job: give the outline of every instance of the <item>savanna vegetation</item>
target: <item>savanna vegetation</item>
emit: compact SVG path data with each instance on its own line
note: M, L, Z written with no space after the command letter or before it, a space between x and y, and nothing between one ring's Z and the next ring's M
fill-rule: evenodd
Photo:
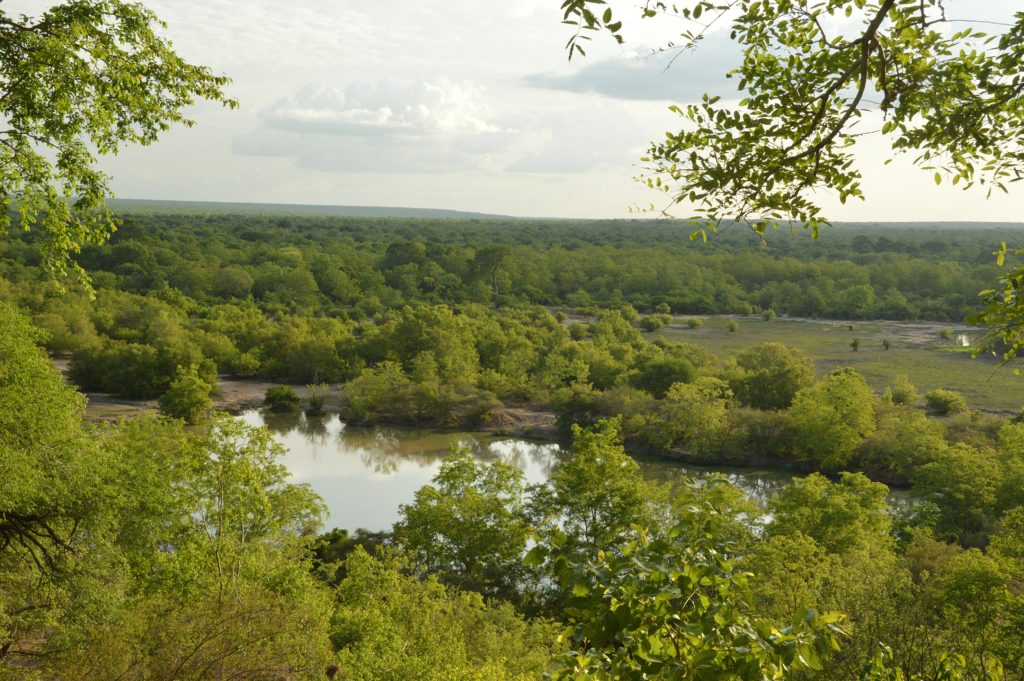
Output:
M524 223L513 229L483 225L182 216L129 218L108 245L112 216L101 208L106 182L92 155L155 140L198 97L234 106L222 90L228 80L180 59L141 4L89 0L56 5L38 18L0 16L2 203L28 231L0 247L0 679L196 680L367 679L810 679L909 680L1024 679L1024 421L974 411L952 385L920 395L910 378L895 379L881 395L848 366L819 374L804 352L775 343L754 344L725 359L690 343L647 338L680 313L761 312L767 325L779 314L960 321L995 271L975 236L863 231L827 245L795 237L760 247L729 235L702 249L671 239L675 225L609 225ZM743 82L756 115L721 112L710 98L686 115L701 125L654 148L654 171L721 227L721 210L756 219L755 232L788 215L817 230L824 222L804 192L822 183L853 199L860 195L844 126L856 114L869 78L884 96L897 149L956 150L942 170L955 179L1001 183L1019 169L1021 18L985 52L954 49L983 37L930 30L944 19L939 2L741 2L732 35L744 46ZM570 448L545 484L527 485L518 469L455 451L387 533L323 529L324 504L309 488L291 483L270 433L208 410L220 374L312 384L310 412L325 409L329 383L342 383L342 413L350 421L392 420L441 425L481 423L505 403L553 408ZM807 472L759 505L716 476L671 487L645 482L627 446L709 462L759 463ZM70 377L82 388L159 399L160 414L105 424L83 419L84 397L53 368L51 354L70 355ZM595 0L566 0L566 19L620 36L621 23ZM994 292L981 318L1003 326L1010 356L1020 338L1015 300ZM819 36L819 16L844 10L867 21L860 38ZM282 386L267 394L268 409L295 410L299 395ZM730 8L700 1L682 12L688 19ZM909 499L891 500L885 481L909 487ZM52 279L66 270L89 272L91 280ZM585 308L573 321L545 306ZM958 112L921 123L921 111ZM775 48L793 49L793 59L772 59ZM822 113L808 118L806 95ZM648 18L668 9L651 2Z

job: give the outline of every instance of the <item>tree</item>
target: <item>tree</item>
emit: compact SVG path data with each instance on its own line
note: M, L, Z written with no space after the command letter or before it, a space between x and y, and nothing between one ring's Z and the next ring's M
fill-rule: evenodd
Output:
M682 130L652 145L645 160L649 179L668 195L672 204L686 203L712 227L724 220L749 220L758 233L782 220L796 220L816 231L825 218L811 195L823 187L834 191L842 201L863 197L852 151L860 135L856 125L877 102L883 118L880 131L896 153L915 153L917 165L968 186L978 183L1004 189L1006 182L1019 179L1024 158L1021 133L1024 128L1024 73L1020 66L1024 52L1024 14L1019 12L1001 35L988 36L970 27L956 31L942 30L948 22L941 0L834 0L717 2L694 0L682 4L644 3L644 18L679 15L697 28L664 48L675 52L697 44L713 24L731 21L730 35L742 51L742 63L729 74L736 81L740 104L732 109L707 94L698 105L672 108L685 122ZM622 43L622 21L599 0L564 0L564 17L578 29L568 43L569 55L583 54L582 43L593 31L606 30Z
M159 408L161 413L172 418L179 418L190 424L195 424L210 407L212 403L210 395L214 387L205 382L199 375L195 366L179 368L167 391L159 399Z
M955 391L944 389L936 389L929 392L925 395L925 401L929 409L940 415L946 415L963 412L967 407L966 401L962 395Z
M380 679L384 681L470 679L525 679L541 678L557 645L557 624L539 619L527 622L506 603L486 603L479 594L459 591L441 584L434 575L423 579L408 575L410 565L395 556L372 557L359 547L344 563L345 578L338 587L338 602L332 622L332 641L339 650L339 663L347 679Z
M726 426L726 402L732 395L727 384L718 379L710 377L700 377L692 383L676 383L668 391L658 408L658 419L650 425L645 434L648 442L655 447L665 448L678 445L691 451L703 453L708 450L718 435Z
M653 518L651 504L665 496L658 488L643 479L637 462L624 451L617 420L605 420L588 429L572 426L573 442L568 458L559 465L548 484L534 488L531 512L540 528L549 525L565 538L563 545L566 551L590 556L599 550L607 550L627 540L633 533L632 526L648 523Z
M736 358L737 365L744 371L741 375L729 382L734 392L743 404L764 410L788 408L798 391L812 384L814 379L814 365L812 360L800 350L789 348L780 343L760 343L743 350Z
M838 470L846 464L860 442L875 430L874 393L861 376L851 369L844 368L833 371L823 381L799 391L790 407L794 432L794 445L801 454L827 469Z
M873 482L860 473L842 473L839 483L833 483L820 474L814 474L794 481L771 499L769 506L773 519L767 530L770 535L806 535L830 552L838 553L886 545L890 542L891 519L887 502L888 488L883 484Z
M661 50L674 53L697 45L712 27L731 21L730 36L743 53L739 66L728 74L737 83L738 106L730 106L717 96L705 95L698 104L670 107L682 120L680 130L649 146L642 181L666 194L669 209L678 205L692 211L697 226L691 237L706 237L724 222L742 221L760 235L784 221L794 221L816 233L827 220L816 200L822 189L830 190L841 202L864 197L853 153L860 138L873 132L886 138L894 154L911 154L916 166L965 189L978 185L1007 192L1007 184L1024 178L1024 12L1017 11L1001 33L985 34L969 21L954 26L941 0L739 0L731 2L694 0L685 3L645 2L642 17L682 18L693 27ZM971 320L991 328L985 341L997 342L1008 361L1024 346L1024 299L1016 294L1024 285L1024 267L1016 267L983 293L985 308ZM576 29L567 44L570 57L586 54L582 44L598 31L607 31L620 43L624 41L623 20L601 0L562 0L564 19ZM1024 249L1008 249L1004 242L997 257L1001 266L1007 254L1024 255Z
M219 102L234 109L238 104L223 93L229 79L215 75L207 68L190 64L173 51L170 41L158 35L163 25L150 10L138 3L121 0L83 0L58 3L36 17L10 15L0 9L0 114L4 121L0 135L0 233L10 226L9 208L17 207L20 228L39 227L43 233L43 266L60 275L70 269L82 275L82 269L70 260L83 243L102 243L117 226L106 204L108 177L95 167L95 154L115 153L127 144L150 144L173 124L195 125L183 111L199 98Z
M559 658L561 665L554 679L739 679L751 681L798 678L797 673L821 670L823 661L839 648L841 616L805 610L786 627L779 629L753 612L749 604L748 574L734 566L735 547L721 539L722 511L706 500L687 511L696 518L686 519L665 531L639 530L634 538L618 550L570 558L557 563L556 575L565 591L571 594L564 611L570 616L570 651ZM530 556L542 555L543 546ZM724 484L720 478L710 484Z
M521 559L525 550L529 529L524 506L522 473L515 467L500 461L485 465L477 462L468 450L456 450L442 465L430 484L417 490L414 503L400 506L401 519L394 526L395 540L405 548L416 565L446 582L465 589L478 591L489 596L512 597L518 592L522 570Z

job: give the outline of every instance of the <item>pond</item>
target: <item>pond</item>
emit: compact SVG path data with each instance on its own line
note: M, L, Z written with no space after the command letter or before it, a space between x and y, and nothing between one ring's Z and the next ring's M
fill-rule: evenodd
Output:
M372 531L388 530L399 517L399 505L413 501L416 490L430 481L453 445L465 446L481 461L501 460L519 467L529 484L546 481L562 455L562 449L556 444L477 432L435 431L386 426L368 427L347 426L336 416L310 417L300 414L266 414L251 409L240 416L247 424L267 426L287 451L281 462L290 470L294 482L309 484L325 501L329 514L325 526L353 529L362 527ZM756 498L763 498L788 481L790 476L781 472L693 467L662 460L639 460L641 470L648 479L669 483L681 482L685 477L716 472L725 473L732 482Z

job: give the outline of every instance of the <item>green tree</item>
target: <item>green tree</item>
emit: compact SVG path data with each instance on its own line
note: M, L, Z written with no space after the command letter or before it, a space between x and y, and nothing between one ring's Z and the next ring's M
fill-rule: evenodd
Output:
M530 529L525 512L523 476L517 468L499 461L488 464L479 464L467 450L461 449L448 457L430 483L417 490L414 503L400 506L401 519L394 526L394 538L408 553L414 564L450 584L492 596L514 597L521 585L522 559Z
M702 376L691 383L675 383L658 406L658 417L645 430L643 435L650 445L661 448L680 446L692 451L702 453L707 452L726 425L726 402L732 396L728 385L719 379Z
M566 609L570 619L571 651L560 657L561 667L554 678L567 679L602 678L635 679L786 679L822 668L823 662L837 649L844 632L839 627L842 616L805 611L786 628L776 628L756 614L751 607L747 575L734 565L735 547L721 540L719 529L723 513L707 501L689 511L697 518L662 532L643 530L618 550L559 561L556 573L564 589L571 594Z
M524 681L541 677L548 667L551 655L557 648L557 625L543 620L526 621L507 604L495 603L487 604L479 594L462 592L441 584L434 575L421 579L407 574L411 566L391 555L375 559L358 547L344 563L345 578L338 587L336 608L332 622L332 642L339 651L337 660L347 679L404 681L410 679L445 681L449 679L510 679Z
M647 524L655 517L652 502L664 501L664 491L645 481L635 460L626 453L621 442L618 420L599 421L593 428L572 427L573 441L568 458L559 464L548 484L532 489L531 512L542 531L553 531L564 538L564 550L588 556L600 550L608 550L633 536L633 525Z
M207 383L200 377L195 366L179 367L167 391L159 399L159 409L161 413L172 418L179 418L190 424L195 424L211 407L212 401L210 396L214 386Z
M812 360L800 350L787 347L780 343L760 343L747 348L737 355L736 363L744 372L729 383L740 403L760 409L785 409L790 405L797 392L814 382L814 365Z
M819 474L796 479L770 500L769 507L773 519L767 530L772 535L806 535L829 551L839 553L870 547L887 545L891 540L891 521L887 502L888 488L883 484L873 482L860 473L843 473L836 484Z
M82 271L71 259L84 242L100 243L114 230L115 222L105 203L108 177L95 167L95 154L115 153L127 144L150 144L173 123L195 124L183 111L199 98L215 101L233 108L238 104L223 93L228 80L203 67L190 64L174 52L170 42L160 35L162 25L153 13L140 4L115 0L90 0L57 3L37 16L12 16L0 9L0 44L6 45L0 57L0 115L5 121L0 139L0 232L10 227L9 208L16 207L21 228L39 227L44 233L43 265L52 272Z
M834 370L823 381L799 391L790 407L794 436L794 445L801 454L827 469L837 470L845 466L861 441L875 430L874 394L862 377L850 368Z
M958 413L965 411L967 407L966 401L962 395L955 391L944 389L937 389L929 392L925 395L925 402L932 411L940 415L946 415Z

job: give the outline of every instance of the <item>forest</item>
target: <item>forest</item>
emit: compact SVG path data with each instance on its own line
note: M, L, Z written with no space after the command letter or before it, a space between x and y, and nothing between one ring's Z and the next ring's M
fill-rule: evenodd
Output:
M80 260L92 282L64 287L40 272L31 234L1 242L3 314L4 498L4 674L15 679L44 669L51 678L228 678L228 668L243 678L532 678L710 678L743 667L741 678L1024 678L1024 593L1024 419L974 410L952 386L923 394L903 375L877 393L850 367L819 371L808 354L777 342L756 342L732 357L658 334L679 313L694 327L713 313L848 315L851 308L805 309L807 290L858 308L857 318L888 317L897 298L905 318L961 321L974 310L969 292L993 275L988 231L900 229L838 228L828 243L783 234L764 245L740 232L695 245L675 225L235 216L131 214L108 245L84 248ZM282 387L285 408L324 408L323 395L336 385L345 422L484 428L509 405L554 412L568 448L547 485L527 485L516 467L455 451L388 533L322 526L323 504L308 488L290 483L270 434L209 410L218 381L241 376L312 386L321 403L301 405ZM708 464L754 465L793 472L793 482L761 504L715 475L672 487L644 480L628 451ZM69 358L69 377L79 389L159 399L160 414L110 423L82 420L82 397L49 366L53 356ZM909 497L890 499L889 485L909 490Z
M0 681L238 681L540 679L735 681L1024 681L1024 404L989 409L959 384L917 386L908 373L868 378L850 364L869 350L900 371L910 356L888 338L863 348L857 322L975 324L983 356L969 360L950 326L940 327L948 360L989 374L1017 369L1024 344L1024 273L1019 225L832 225L822 206L865 198L854 154L861 119L875 116L892 156L906 154L937 183L1002 191L1024 176L1024 13L951 30L941 0L848 0L645 3L639 18L688 22L666 51L696 46L719 19L742 62L732 72L742 100L709 95L669 110L682 120L640 159L640 179L690 220L523 220L471 214L434 220L194 209L115 211L104 157L157 142L172 126L191 127L214 108L237 109L228 76L178 55L166 24L141 2L72 0L48 3L33 16L0 10L0 475ZM213 406L223 383L264 380L266 410L337 411L344 423L499 429L512 409L550 415L563 448L543 481L528 482L521 468L455 447L383 531L330 526L325 500L290 475L281 439ZM852 361L824 360L762 334L728 353L695 341L706 324L738 339L756 318L770 334L773 322L831 320ZM478 117L401 118L384 108L311 117L386 139L417 131L499 130ZM655 482L641 474L640 455L693 463L771 468L790 478L766 496L749 495L719 472ZM585 58L595 36L626 43L621 12L600 0L563 0L554 15L569 25L568 58ZM89 418L89 401L107 393L153 405L131 418ZM610 142L583 134L570 156ZM214 142L192 164L211 163Z

